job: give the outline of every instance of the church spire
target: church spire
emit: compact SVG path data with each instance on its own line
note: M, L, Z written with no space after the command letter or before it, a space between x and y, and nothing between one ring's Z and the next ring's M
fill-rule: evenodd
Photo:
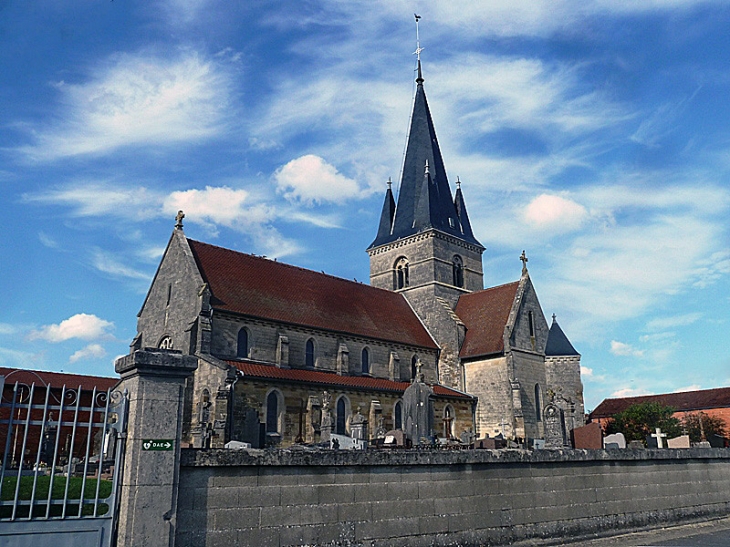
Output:
M425 94L420 55L423 50L417 28L417 70L416 87L408 139L396 207L391 222L391 227L387 237L381 228L387 217L381 215L380 225L377 236L369 248L371 248L430 229L439 230L482 247L474 237L467 217L462 195L457 191L457 203L452 197L437 137ZM427 162L429 167L427 174L424 178L424 166ZM426 199L428 203L420 203L421 199ZM466 224L462 224L462 211ZM414 14L418 25L419 16Z

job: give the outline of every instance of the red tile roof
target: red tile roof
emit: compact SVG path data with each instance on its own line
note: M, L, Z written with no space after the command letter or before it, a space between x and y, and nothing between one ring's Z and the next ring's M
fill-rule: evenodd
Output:
M228 360L227 363L235 367L243 373L245 377L266 380L278 380L284 382L303 383L327 386L334 386L351 389L360 390L393 392L402 394L410 384L410 382L398 382L385 379L366 376L342 376L335 373L308 369L282 368L272 365L268 365L246 361L240 361ZM458 391L439 385L433 385L434 394L440 396L464 399L472 399L473 397Z
M604 399L589 416L593 419L607 418L626 409L631 405L649 402L655 402L672 407L678 412L704 410L718 408L730 408L730 387L721 388L665 394L624 398L616 398Z
M61 373L23 369L0 367L0 376L5 376L5 389L13 385L17 382L29 385L33 383L37 385L50 385L55 388L60 388L64 386L71 389L75 389L81 386L81 389L91 391L96 387L98 391L105 391L115 386L121 379L115 378Z
M466 358L497 354L504 351L503 335L516 294L520 282L515 282L460 296L455 312L467 328L464 342L460 351L460 357Z
M276 321L433 349L437 346L403 296L396 293L267 259L187 239L204 280L208 283L212 293L211 305L216 309Z

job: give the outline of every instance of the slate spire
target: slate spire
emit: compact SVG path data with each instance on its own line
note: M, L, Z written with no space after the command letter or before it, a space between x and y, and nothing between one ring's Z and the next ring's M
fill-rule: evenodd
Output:
M466 213L463 196L457 191L457 203L452 197L439 145L427 101L423 84L424 80L419 58L417 67L416 90L407 145L396 208L392 218L389 234L385 235L383 225L388 222L385 205L380 220L378 235L369 248L377 246L430 229L436 229L450 234L477 245L482 246L474 237ZM424 167L427 162L429 167L429 173L424 177ZM459 207L463 213L466 229L462 223ZM422 198L428 200L428 204L420 204ZM389 197L386 193L386 204Z
M463 235L468 238L474 239L474 237L467 212L460 182L457 176L457 189L454 200L454 203L461 226Z
M552 319L552 324L549 331L545 352L546 356L575 356L580 355L573 346L558 324L554 313Z
M385 198L381 214L376 240L387 240L390 236L391 228L396 206L391 187L393 182L389 179Z

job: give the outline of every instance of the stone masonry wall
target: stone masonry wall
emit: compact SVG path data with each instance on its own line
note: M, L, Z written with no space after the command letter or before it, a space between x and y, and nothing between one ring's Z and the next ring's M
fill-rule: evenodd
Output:
M418 546L423 545L502 545L530 537L576 538L592 534L614 534L621 530L730 514L730 451L721 449L662 450L630 451L493 451L485 450L454 452L409 451L327 452L281 451L183 450L176 538L177 547L248 545L265 546L320 545Z

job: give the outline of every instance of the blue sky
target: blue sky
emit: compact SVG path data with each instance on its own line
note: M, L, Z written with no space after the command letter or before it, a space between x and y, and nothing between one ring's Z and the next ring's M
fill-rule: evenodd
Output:
M415 12L422 16L420 30L425 86L451 185L459 176L476 236L483 244L486 287L518 279L522 249L547 317L553 313L582 356L587 408L594 408L604 397L730 386L730 226L730 34L730 4L700 0L423 2L321 0L290 2L24 0L0 0L0 107L1 263L0 365L111 375L115 356L125 353L136 331L136 316L180 208L186 212L185 232L193 238L349 278L368 280L367 245L374 239L387 177L399 178L414 87Z

